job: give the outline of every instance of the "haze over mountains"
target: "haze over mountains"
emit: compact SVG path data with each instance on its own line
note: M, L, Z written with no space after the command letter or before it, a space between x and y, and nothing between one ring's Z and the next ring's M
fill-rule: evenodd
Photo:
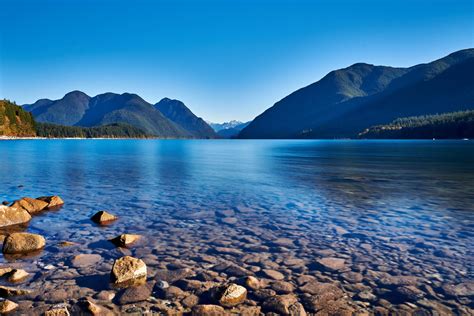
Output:
M61 125L90 127L121 123L127 124L140 129L149 135L166 138L213 138L218 137L203 120L197 117L179 101L164 99L154 106L135 94L126 93L122 94L106 93L91 97L80 91L74 91L67 94L60 100L41 99L33 104L23 106L24 110L31 111L37 122L49 123ZM166 113L159 111L160 106Z
M359 132L373 125L388 123L399 117L439 113L474 108L474 49L467 49L456 52L436 61L407 68L396 68L358 63L344 69L333 71L317 82L294 92L280 101L257 117L239 134L239 138L333 138L356 137Z
M232 121L221 123L212 123L208 122L208 123L217 133L221 138L234 138L239 134L241 130L247 126L250 122L251 121L245 122L238 121L236 120L232 120Z

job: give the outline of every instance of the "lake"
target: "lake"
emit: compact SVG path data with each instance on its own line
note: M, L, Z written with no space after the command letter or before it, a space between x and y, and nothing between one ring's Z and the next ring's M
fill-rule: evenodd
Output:
M151 280L157 271L190 268L196 275L187 278L204 283L233 280L249 274L257 276L268 290L249 293L249 300L242 308L254 309L268 299L268 295L294 293L308 312L326 311L328 303L317 297L322 284L331 285L335 300L329 305L341 311L436 311L440 313L470 313L474 307L474 141L422 141L214 140L0 140L0 200L12 201L25 196L60 195L66 202L63 208L34 217L26 230L46 236L47 246L40 255L18 258L1 258L2 264L22 267L33 275L23 286L38 291L42 295L21 297L19 313L33 307L41 311L54 303L90 296L109 308L122 312L161 310L166 308L152 301L118 307L115 300L111 303L96 294L108 290L108 275L114 259L127 254L143 259L148 267L148 275ZM140 234L144 237L130 249L115 248L108 240L122 233ZM90 222L90 217L99 210L107 210L120 218L113 224L103 227ZM100 254L99 261L87 266L75 266L71 260L76 254ZM188 282L176 283L188 295L195 291ZM75 242L78 246L58 247L60 241Z

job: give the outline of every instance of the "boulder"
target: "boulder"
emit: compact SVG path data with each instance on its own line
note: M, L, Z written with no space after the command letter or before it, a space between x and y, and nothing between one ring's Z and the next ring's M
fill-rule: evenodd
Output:
M106 211L100 211L91 217L91 220L99 224L107 224L117 219L117 217L111 214Z
M121 247L125 247L130 245L132 244L141 238L141 236L140 235L132 234L121 234L121 235L114 238L110 241L113 243L117 246Z
M44 201L28 197L25 197L21 199L14 202L11 206L11 207L25 210L32 215L39 213L48 207L48 203Z
M247 295L247 290L245 287L232 283L230 283L219 288L217 292L215 297L219 304L226 307L230 307L235 306L241 303L246 299Z
M31 216L29 212L22 208L15 208L2 205L0 205L0 227L4 227L14 225L26 223L30 221L31 220Z
M206 304L208 305L195 305L192 310L192 315L195 316L221 316L226 315L226 313L223 307L216 305Z
M0 314L2 314L2 315L10 312L16 309L19 306L16 303L7 299L0 299Z
M47 203L49 204L45 207L49 209L57 208L63 205L64 203L64 201L58 196L41 196L43 197L39 197L36 199Z
M8 254L15 254L26 253L35 251L40 250L45 247L45 238L41 235L29 233L25 233L13 233L7 236L4 242L3 247L3 253Z
M111 275L111 281L117 286L122 287L126 287L143 284L146 282L147 270L146 264L140 259L129 256L125 256L115 260L113 265Z

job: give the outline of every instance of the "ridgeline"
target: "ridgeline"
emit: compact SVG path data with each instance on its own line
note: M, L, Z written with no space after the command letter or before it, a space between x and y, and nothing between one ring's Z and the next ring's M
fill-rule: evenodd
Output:
M431 115L427 115L399 118L386 125L379 125L371 127L359 134L359 138L384 139L453 139L474 138L474 110L462 111Z

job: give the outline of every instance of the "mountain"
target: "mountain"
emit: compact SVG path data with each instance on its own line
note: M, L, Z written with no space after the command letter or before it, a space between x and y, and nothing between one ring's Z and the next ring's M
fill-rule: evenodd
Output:
M0 100L0 136L23 137L32 137L36 136L35 123L34 119L30 113L24 110L19 106L6 100Z
M218 136L212 128L201 118L196 116L190 109L186 107L184 103L178 100L173 100L168 98L164 98L155 104L155 108L160 111L163 115L173 122L180 126L195 137L198 138L218 138Z
M247 124L247 126L249 122L245 123L240 121L234 120L230 120L232 121L221 123L216 123L208 122L209 125L217 132L224 129L230 129L238 127L243 124Z
M332 71L319 81L292 93L261 114L238 134L240 138L331 138L356 137L359 132L372 125L385 124L399 117L446 112L474 108L474 49L467 49L456 52L436 61L407 68L397 68L358 63L344 69Z
M361 138L384 139L453 139L474 138L474 110L462 111L448 113L400 118L395 120L388 124L375 126L367 129L358 135Z
M108 93L101 94L91 98L82 92L78 91L74 91L67 94L60 100L53 100L43 99L38 101L33 104L23 106L25 110L30 111L38 122L49 123L62 125L89 127L106 125L118 123L127 124L137 128L149 135L166 138L189 138L193 136L183 128L168 119L152 105L143 100L142 98L135 94L126 93L122 94Z
M250 124L250 120L249 122L244 122L246 123L239 122L239 124L235 125L232 128L231 125L227 125L230 126L219 130L217 133L221 138L236 138L242 129L249 125ZM230 121L233 122L237 122L235 121Z

